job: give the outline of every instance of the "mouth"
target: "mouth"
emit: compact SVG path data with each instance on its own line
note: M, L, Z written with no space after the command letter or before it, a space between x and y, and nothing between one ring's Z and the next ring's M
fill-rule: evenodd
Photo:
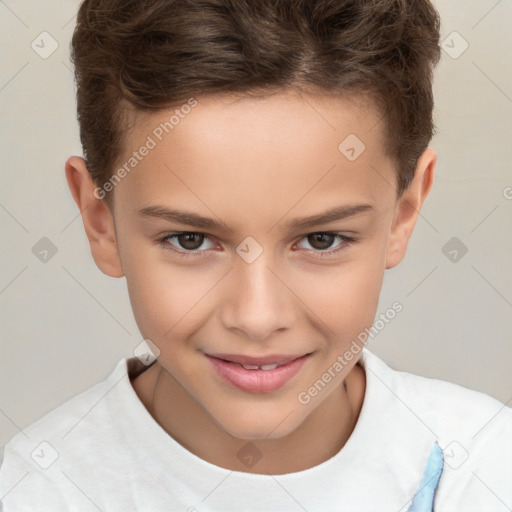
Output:
M310 354L276 354L264 356L250 356L234 354L214 353L206 355L229 362L236 363L248 369L266 369L270 370L276 367L283 366L299 358Z
M294 377L313 353L309 353L298 357L292 356L273 356L275 361L281 361L272 363L267 362L270 357L266 359L265 364L247 364L248 358L239 357L243 362L234 361L221 357L205 354L206 358L209 360L217 374L223 381L241 390L252 393L269 393L277 390L282 387ZM232 358L236 356L226 356ZM252 358L252 362L257 358Z
M259 365L249 365L237 363L228 360L220 359L228 363L230 363L238 365L242 367L247 370L261 370L266 371L273 370L284 365L288 363L286 363L278 365L279 364L270 364L258 366Z

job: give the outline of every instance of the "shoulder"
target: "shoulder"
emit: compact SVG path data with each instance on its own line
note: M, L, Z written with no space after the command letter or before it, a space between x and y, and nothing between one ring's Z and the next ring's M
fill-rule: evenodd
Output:
M382 381L394 394L397 400L416 417L438 442L443 452L444 466L438 493L438 500L446 511L457 510L462 504L476 510L482 510L492 504L499 511L504 503L512 508L512 408L487 394L449 382L392 369L382 359L365 349L363 355L367 373L374 376L373 381Z
M8 505L12 505L16 510L25 510L21 506L27 506L26 510L32 510L31 506L47 507L48 510L63 510L73 494L80 493L73 481L73 475L78 465L86 467L88 471L97 471L98 462L110 443L115 441L114 427L111 426L110 417L116 413L112 408L112 401L105 398L113 395L116 388L120 390L126 384L127 372L127 358L123 358L116 365L114 369L107 378L73 397L49 412L19 432L4 445L3 458L0 462L0 495L6 511L11 510ZM122 398L122 392L115 399ZM83 501L83 495L76 498ZM89 510L86 503L83 510Z
M105 397L127 376L127 358L119 360L107 378L93 385L69 399L30 424L11 438L7 445L12 447L24 445L26 440L38 438L42 436L65 438L73 428L103 402Z
M496 399L485 393L443 380L421 376L409 372L396 370L392 368L380 358L364 348L363 355L366 370L373 374L388 387L405 406L410 408L411 413L416 413L431 430L439 440L449 441L457 438L460 442L471 443L481 436L482 439L488 437L487 432L508 432L512 427L512 408Z

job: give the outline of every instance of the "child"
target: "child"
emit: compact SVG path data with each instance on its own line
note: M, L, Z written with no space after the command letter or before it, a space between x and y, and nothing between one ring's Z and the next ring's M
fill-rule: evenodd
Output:
M457 385L393 370L365 347L369 330L398 316L403 305L397 300L375 321L384 271L399 264L434 178L436 154L429 146L433 128L432 70L439 59L439 17L429 0L85 0L80 7L71 49L76 72L78 115L84 158L70 157L65 167L68 184L82 216L94 260L101 271L112 277L126 277L132 308L144 342L135 356L121 359L107 378L57 408L9 440L0 471L0 493L4 511L351 511L504 511L512 508L512 410L491 397Z

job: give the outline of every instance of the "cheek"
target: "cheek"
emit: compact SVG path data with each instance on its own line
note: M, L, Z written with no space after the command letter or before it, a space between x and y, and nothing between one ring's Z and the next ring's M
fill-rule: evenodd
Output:
M137 259L130 259L130 263L125 271L131 305L138 327L143 336L153 340L158 345L174 339L185 337L192 327L204 313L203 306L208 304L208 294L213 291L218 278L213 275L203 268L195 268L179 265L166 260L165 255L159 254L158 250L154 249L143 258L140 252Z
M294 290L307 307L309 318L316 324L317 328L323 331L328 339L337 340L337 345L350 343L361 332L372 325L376 314L384 273L384 259L376 244L372 248L357 252L357 256L332 267L317 268L314 272L303 272L296 275L295 280L298 286Z

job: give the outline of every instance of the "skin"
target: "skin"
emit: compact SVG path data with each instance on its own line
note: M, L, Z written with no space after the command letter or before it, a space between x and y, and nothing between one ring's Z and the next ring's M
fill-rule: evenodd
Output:
M433 185L437 154L429 147L419 158L413 182L399 199L396 194L396 164L385 154L383 124L375 109L361 97L345 98L293 92L258 98L223 96L198 97L198 105L115 187L113 211L93 194L95 188L82 157L69 157L65 167L69 188L81 213L95 263L107 276L126 277L133 312L142 336L151 340L160 352L157 362L131 382L141 401L164 430L189 451L211 463L232 470L264 474L282 474L304 470L328 460L341 449L353 431L364 400L366 377L356 357L307 404L299 403L298 394L308 390L365 329L373 325L385 270L394 267L402 260L423 203ZM222 381L203 354L216 352L251 355L313 353L300 372L280 389L270 393L248 393ZM224 223L225 229L200 229L161 219L142 218L136 211L153 205L186 209ZM317 214L337 205L371 204L372 209L340 220L291 232L284 223L299 217ZM141 145L159 123L169 119L171 110L155 113L133 112L133 124L119 166ZM354 162L349 161L337 148L348 134L355 134L367 147ZM247 263L235 250L250 235L264 250L252 263ZM251 441L261 453L261 459L249 469L236 454ZM171 232L198 232L197 238L175 238L166 242L176 253L155 242ZM357 238L350 246L335 236L322 242L309 234L337 232ZM179 256L186 251L202 251L203 256ZM322 258L320 253L342 247L341 251Z

